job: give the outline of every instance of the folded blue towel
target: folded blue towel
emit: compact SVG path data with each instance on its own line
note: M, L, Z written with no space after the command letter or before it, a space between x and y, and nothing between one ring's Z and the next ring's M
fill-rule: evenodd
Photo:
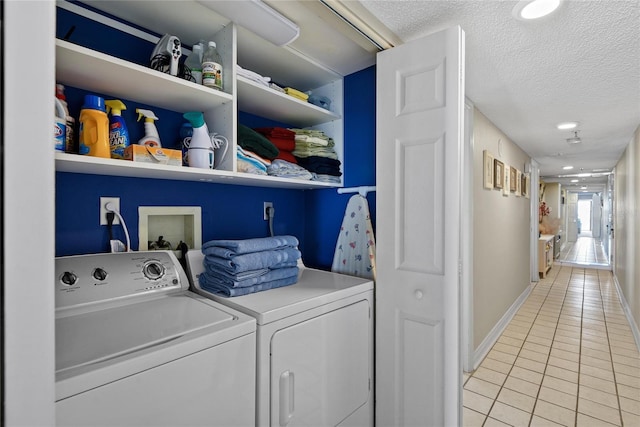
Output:
M300 251L294 248L285 248L274 250L248 253L235 256L231 259L222 258L211 255L206 255L204 261L205 267L210 268L220 269L231 274L267 268L272 269L287 267L292 267L297 265L297 261L301 256Z
M295 236L283 235L264 238L258 238L239 240L212 240L207 242L202 245L202 253L209 256L208 249L215 247L228 249L227 255L219 255L217 252L215 255L225 258L229 258L236 255L249 253L268 250L279 249L289 247L297 247L299 242Z
M235 274L222 270L214 265L207 266L203 261L204 271L205 271L231 281L241 281L253 279L263 276L270 272L271 270L267 268L264 269L250 270L244 272L240 272Z
M198 279L208 285L219 286L225 286L229 288L236 288L247 287L291 277L298 275L298 267L288 267L271 270L267 273L259 276L243 280L234 280L225 274L217 271L207 270L201 274L202 279Z
M199 277L199 282L202 289L215 294L227 297L239 296L266 290L294 284L299 280L297 275L281 279L246 287L234 288L230 288L226 286L207 283L202 274Z

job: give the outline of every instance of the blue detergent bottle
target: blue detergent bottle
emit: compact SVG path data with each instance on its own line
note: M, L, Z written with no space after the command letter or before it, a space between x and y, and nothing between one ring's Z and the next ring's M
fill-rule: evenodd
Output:
M121 111L126 109L125 104L119 100L106 100L105 104L108 114L110 111L109 132L109 139L111 154L111 158L120 159L124 159L124 151L130 144L130 139L126 123L121 115Z

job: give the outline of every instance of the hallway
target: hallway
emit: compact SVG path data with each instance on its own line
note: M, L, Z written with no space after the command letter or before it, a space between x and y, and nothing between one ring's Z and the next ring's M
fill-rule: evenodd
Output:
M564 262L582 264L609 265L608 259L603 247L603 243L601 239L593 238L590 231L584 231L580 233L576 242L567 242L561 251L557 261Z
M474 374L465 375L463 402L463 426L609 426L640 426L640 354L619 300L611 271L555 264L545 278L536 284L531 293Z

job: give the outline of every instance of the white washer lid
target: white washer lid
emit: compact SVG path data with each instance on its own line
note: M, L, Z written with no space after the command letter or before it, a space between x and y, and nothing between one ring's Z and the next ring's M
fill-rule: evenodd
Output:
M357 294L373 290L373 284L371 280L330 272L302 267L296 284L231 298L211 293L201 289L197 278L204 269L202 263L204 256L198 249L187 252L188 274L194 288L198 293L237 310L254 317L259 325L263 325Z
M238 323L238 317L200 299L194 294L186 292L132 304L118 306L90 312L56 318L56 374L72 369L115 358L174 340L201 329L213 327L217 330L232 326ZM190 298L187 294L195 295Z

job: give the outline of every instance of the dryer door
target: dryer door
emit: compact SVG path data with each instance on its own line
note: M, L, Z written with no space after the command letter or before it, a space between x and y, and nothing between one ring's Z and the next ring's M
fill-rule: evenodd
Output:
M370 312L369 301L361 301L300 323L274 333L271 346L271 426L336 426L369 400L370 380L369 376L371 359Z

